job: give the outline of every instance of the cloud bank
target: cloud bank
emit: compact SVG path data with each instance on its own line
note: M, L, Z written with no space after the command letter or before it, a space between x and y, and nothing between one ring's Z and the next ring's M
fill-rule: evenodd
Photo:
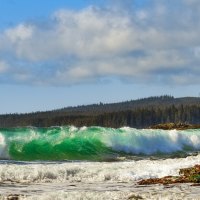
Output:
M111 1L102 7L92 6L76 11L65 9L56 11L46 21L28 22L25 21L13 27L8 28L0 32L0 81L7 83L19 83L41 85L68 85L92 82L96 82L114 77L135 83L192 84L199 84L200 66L200 26L199 22L200 16L200 1L196 0L169 1L161 0L144 1L143 6L137 6L135 1L126 0L122 1Z

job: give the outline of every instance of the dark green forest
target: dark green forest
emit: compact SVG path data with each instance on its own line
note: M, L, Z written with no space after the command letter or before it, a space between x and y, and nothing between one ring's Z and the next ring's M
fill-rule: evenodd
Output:
M126 126L138 128L146 128L150 126L162 123L167 123L171 122L176 123L181 123L200 124L200 98L194 97L175 98L172 96L164 95L166 96L152 97L118 103L107 104L99 103L100 104L85 105L74 107L69 107L51 111L41 112L28 113L24 114L12 114L0 115L0 127L3 128L25 126L47 127L52 126L62 126L73 125L78 127L85 126L95 126L112 127L116 128Z

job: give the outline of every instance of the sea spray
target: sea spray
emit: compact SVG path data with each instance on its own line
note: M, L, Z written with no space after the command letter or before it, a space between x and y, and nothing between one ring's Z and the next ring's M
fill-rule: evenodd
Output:
M147 156L159 156L163 158L165 156L177 156L177 157L200 150L200 129L192 130L186 130L182 131L174 130L167 131L165 130L137 129L126 127L117 129L98 127L85 127L79 128L72 126L68 126L66 127L60 127L40 128L30 127L22 128L0 129L0 159L25 160L29 161L34 160L76 160L107 161L120 159L121 157L129 159L141 158Z

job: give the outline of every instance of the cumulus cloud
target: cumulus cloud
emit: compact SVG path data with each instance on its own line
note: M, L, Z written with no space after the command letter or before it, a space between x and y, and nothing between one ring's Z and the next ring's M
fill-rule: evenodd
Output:
M57 11L50 16L46 23L31 23L23 22L11 28L6 29L0 33L0 73L6 70L6 76L10 76L9 81L16 82L21 82L29 84L67 85L79 83L98 81L105 77L114 77L135 82L153 82L177 84L199 84L200 80L198 77L200 74L199 66L200 62L200 39L199 12L193 12L194 5L199 1L191 0L186 0L177 2L160 0L152 0L150 4L137 7L133 1L126 0L124 1L109 1L109 5L100 7L91 6L82 10L74 11L65 9Z

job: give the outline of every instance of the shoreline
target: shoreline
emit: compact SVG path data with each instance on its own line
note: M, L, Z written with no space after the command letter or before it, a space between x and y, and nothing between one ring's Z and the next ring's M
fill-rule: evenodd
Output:
M181 168L179 171L179 176L165 176L161 178L152 178L140 180L138 183L138 185L156 185L154 184L168 185L184 183L188 183L193 184L189 186L200 186L200 165L197 164L192 167L185 168Z
M171 175L172 176L178 176L179 168L183 168L190 167L200 162L200 155L198 156L192 156L188 158L183 158L160 160L150 161L152 160L131 161L115 163L90 162L70 163L32 163L24 165L15 164L11 165L0 165L1 177L0 181L2 186L0 190L1 195L0 199L12 199L12 197L16 199L36 199L40 200L47 199L67 199L72 200L85 199L96 199L101 200L110 199L114 200L127 199L147 199L151 200L160 199L172 199L176 200L185 199L198 199L200 191L200 187L191 187L189 183L179 183L170 185L165 184L149 185L138 185L137 182L148 177L159 177ZM6 168L6 173L3 172Z

